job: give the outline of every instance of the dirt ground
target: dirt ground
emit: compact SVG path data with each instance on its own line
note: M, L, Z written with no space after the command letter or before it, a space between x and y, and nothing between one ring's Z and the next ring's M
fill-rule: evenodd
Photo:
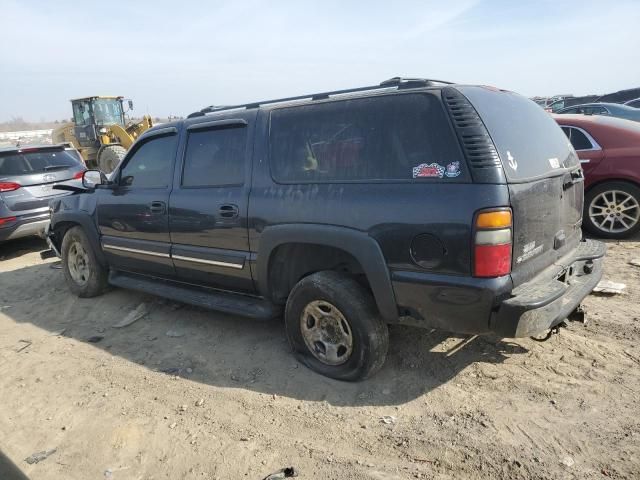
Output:
M640 239L626 242L609 242L605 278L628 284L622 296L588 296L589 325L573 323L543 344L529 339L507 340L461 336L402 327L391 328L390 354L382 372L366 382L350 384L329 380L299 365L290 354L281 322L260 323L209 312L128 291L114 290L96 299L78 299L68 292L60 270L52 268L55 260L41 261L37 252L45 246L40 240L15 241L0 248L0 450L32 479L259 479L285 466L294 466L302 479L459 479L502 478L551 479L640 478L640 268L627 263L640 257ZM112 328L143 302L150 314L125 328ZM32 453L55 450L48 458L32 464L25 462Z

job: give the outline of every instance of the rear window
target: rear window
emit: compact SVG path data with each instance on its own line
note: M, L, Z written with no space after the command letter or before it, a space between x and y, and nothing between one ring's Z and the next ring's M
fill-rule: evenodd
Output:
M548 175L560 174L566 169L579 165L578 158L563 132L551 116L532 101L515 93L495 90L483 87L459 87L460 91L470 100L485 124L496 146L508 180L520 181Z
M76 153L72 150L68 151L64 150L46 150L42 151L0 153L0 175L7 176L41 173L49 171L71 168L81 165Z
M430 94L405 94L338 101L274 110L271 115L270 136L270 155L272 175L276 181L284 183L309 183L382 180L448 181L467 180L468 174L461 158L461 152L438 97Z

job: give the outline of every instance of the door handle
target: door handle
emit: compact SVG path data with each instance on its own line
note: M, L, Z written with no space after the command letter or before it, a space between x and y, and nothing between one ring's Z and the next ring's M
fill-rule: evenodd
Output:
M220 217L229 219L232 218L237 218L239 214L239 209L237 205L231 204L224 204L219 207L219 213Z
M152 201L150 205L150 209L151 213L158 214L164 214L166 210L166 206L165 202L159 201Z

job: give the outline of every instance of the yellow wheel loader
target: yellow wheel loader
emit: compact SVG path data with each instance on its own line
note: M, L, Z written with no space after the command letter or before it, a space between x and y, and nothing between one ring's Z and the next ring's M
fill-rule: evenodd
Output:
M97 167L106 173L112 172L130 147L142 133L152 127L151 116L145 115L141 122L136 123L126 121L123 105L124 97L93 96L71 100L73 112L73 122L59 127L52 132L52 140L54 144L66 142L71 142L80 152L88 167ZM129 111L133 109L132 101L128 100Z

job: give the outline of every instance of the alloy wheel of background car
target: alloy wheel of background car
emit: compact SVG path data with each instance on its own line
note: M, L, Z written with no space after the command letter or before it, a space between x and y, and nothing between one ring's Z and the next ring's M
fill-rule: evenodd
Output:
M588 213L591 221L596 228L607 234L611 233L620 234L627 232L636 226L640 220L640 206L637 199L629 193L619 190L607 190L595 196L589 204Z
M79 285L84 285L88 282L90 274L89 260L87 252L79 241L75 241L69 249L67 256L67 261L70 275L75 282Z
M309 303L304 309L300 318L300 327L304 341L312 354L319 360L328 365L339 365L345 363L349 358L353 349L353 335L348 322L340 310L329 302L316 300Z

